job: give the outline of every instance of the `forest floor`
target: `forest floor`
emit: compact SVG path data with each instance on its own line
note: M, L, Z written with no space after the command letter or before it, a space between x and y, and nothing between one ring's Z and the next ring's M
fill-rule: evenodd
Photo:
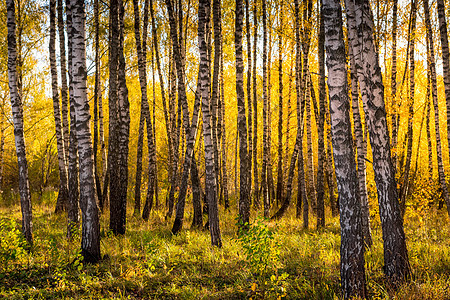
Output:
M247 235L238 236L235 217L237 212L220 210L223 249L210 246L209 231L189 230L191 218L188 211L185 221L185 229L175 237L171 232L171 222L166 222L162 212L152 212L149 223L128 215L127 232L124 236L113 236L108 230L108 215L103 215L101 219L102 236L101 249L104 258L98 265L86 265L82 263L79 247L79 236L69 243L66 237L66 216L53 214L53 206L42 203L33 207L34 248L26 250L20 234L20 206L0 206L0 298L15 299L240 299L340 299L339 256L340 243L338 218L329 218L325 230L302 229L302 221L295 218L293 210L279 222L268 222L258 218ZM381 228L378 220L374 218L372 225L374 245L366 254L366 273L368 294L371 299L450 299L450 226L446 210L426 209L405 214L405 225L410 261L413 272L412 280L394 292L386 287L382 271L383 259Z

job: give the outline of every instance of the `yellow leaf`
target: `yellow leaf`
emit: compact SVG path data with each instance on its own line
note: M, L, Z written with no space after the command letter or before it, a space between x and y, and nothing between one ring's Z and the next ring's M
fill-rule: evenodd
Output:
M251 289L252 291L256 291L257 284L255 283L253 283Z

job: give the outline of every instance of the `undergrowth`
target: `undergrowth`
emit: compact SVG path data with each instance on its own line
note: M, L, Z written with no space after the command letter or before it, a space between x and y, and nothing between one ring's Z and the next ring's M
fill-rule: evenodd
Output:
M339 222L337 218L329 218L325 229L319 231L314 229L303 230L301 222L290 213L280 221L272 222L254 216L246 231L238 233L238 227L235 220L236 211L220 211L223 248L210 247L209 232L186 229L174 237L171 232L171 222L165 221L163 211L152 212L149 223L130 216L127 222L127 233L123 236L114 236L108 230L108 214L103 215L101 219L102 236L101 249L104 259L97 265L83 264L79 248L80 242L80 232L75 232L71 241L66 240L66 216L53 214L53 207L46 204L34 205L34 246L29 250L20 233L20 208L16 206L0 208L0 298L15 299L242 299L340 299L339 258ZM410 260L413 271L413 279L396 291L391 291L386 288L382 271L383 259L381 228L375 220L372 225L374 245L366 254L366 273L368 293L371 299L450 299L450 231L446 212L425 208L419 212L408 212L405 216L405 226ZM191 216L188 211L185 224L189 224Z

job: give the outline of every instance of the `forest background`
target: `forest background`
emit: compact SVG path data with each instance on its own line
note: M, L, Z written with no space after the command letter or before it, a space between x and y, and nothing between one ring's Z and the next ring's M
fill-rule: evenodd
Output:
M267 193L270 212L263 211L264 203L253 202L251 217L255 237L246 239L236 234L240 183L238 117L236 89L235 2L223 1L221 15L223 41L219 120L223 138L218 144L220 173L218 179L219 216L224 238L224 250L208 250L208 233L190 230L171 236L173 220L169 212L171 187L180 185L186 147L183 128L179 130L178 143L181 158L175 167L168 139L181 125L182 111L177 99L177 82L166 3L154 1L155 28L150 20L147 55L147 91L154 136L156 167L155 203L146 224L134 210L137 196L146 199L149 167L152 156L147 147L142 148L142 166L137 162L141 108L141 90L136 49L134 5L131 1L124 1L123 53L125 57L130 119L127 188L128 211L127 235L116 237L108 227L108 212L106 208L101 216L102 253L109 255L97 269L93 266L78 267L82 260L76 242L64 240L66 223L64 214L54 214L60 183L49 57L49 4L43 1L16 1L16 20L19 58L17 62L21 79L25 138L37 249L33 252L20 251L25 247L10 220L20 220L19 211L18 170L8 86L6 4L0 7L0 45L0 168L2 260L6 262L1 275L5 280L0 293L20 297L85 296L92 292L102 296L139 297L254 297L326 298L341 297L339 285L339 222L337 214L337 191L333 168L329 115L320 110L319 28L320 2L301 2L301 34L310 33L302 42L302 52L308 43L308 95L304 101L302 148L305 190L310 198L309 225L302 221L302 201L292 201L285 217L278 221L258 221L257 216L273 216L282 205L298 124L297 118L295 8L291 2L267 1L265 35L262 24L262 7L260 1L249 4L250 25L243 27L244 88L248 86L248 55L254 55L253 34L257 33L256 62L252 60L254 86L245 92L256 93L257 142L253 149L253 163L259 175L251 179L252 200L259 199L258 194ZM363 168L367 167L366 185L374 245L366 253L369 296L376 297L448 298L450 274L448 214L438 172L439 158L448 175L447 112L438 16L435 1L430 7L437 74L437 107L432 103L428 50L423 3L417 3L417 23L412 31L412 4L404 2L398 3L397 30L393 30L393 2L371 1L374 23L374 38L383 76L387 117L391 139L394 125L398 131L398 141L392 146L399 192L406 191L400 199L414 281L393 292L384 282L382 272L381 224L372 164L372 150L369 142ZM94 109L97 65L103 103L104 149L108 150L109 36L109 4L99 1L98 48L100 60L96 61L94 1L87 1L86 6L87 89L93 122L100 111ZM197 3L181 1L175 5L182 18L187 100L193 112L199 67L198 18ZM325 116L324 157L325 229L316 230L317 204L314 200L319 182L319 117L322 112ZM206 173L203 135L198 133L194 151L201 185L205 189ZM103 185L106 168L100 140L98 145L96 171ZM274 266L261 271L248 253L260 246L257 251L266 265L272 262ZM392 91L393 39L397 39L396 94ZM155 55L160 55L162 76L168 103L164 104ZM439 128L442 151L438 152L434 109L439 113ZM360 109L363 139L367 141L368 132L360 98ZM154 53L153 30L157 32L159 53ZM301 199L298 192L299 185L293 184L292 199ZM263 59L263 35L267 38L267 60ZM186 225L195 217L187 204ZM235 269L244 261L246 269L240 273ZM143 130L141 144L150 145ZM411 64L411 46L413 40L416 46ZM44 273L48 285L37 282ZM80 290L76 286L80 281L88 287ZM358 139L353 126L354 149ZM254 120L246 101L248 118ZM143 171L140 184L135 174ZM165 109L172 125L167 127ZM301 182L296 171L292 181ZM354 125L355 111L351 110L351 120ZM143 15L144 3L140 3L139 10ZM198 274L198 279L191 281L192 274ZM179 189L174 189L174 198L178 197ZM250 49L246 37L251 34ZM65 253L57 253L56 249L66 249ZM147 263L138 261L144 255ZM260 180L261 172L268 175ZM253 25L256 17L257 31Z

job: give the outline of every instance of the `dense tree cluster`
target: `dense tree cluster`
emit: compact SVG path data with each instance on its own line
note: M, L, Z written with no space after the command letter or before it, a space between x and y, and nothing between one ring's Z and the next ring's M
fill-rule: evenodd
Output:
M0 81L0 190L13 192L17 189L21 201L23 234L32 245L32 192L38 191L40 199L49 187L58 190L55 213L67 212L67 232L70 239L74 228L82 227L81 249L86 262L100 261L100 219L109 209L109 230L116 235L126 234L129 205L133 204L133 215L147 222L153 210L163 210L174 234L183 230L187 202L192 203L192 227L209 229L212 246L222 247L219 217L236 205L239 230L246 230L254 211L273 221L285 217L296 195L295 214L307 230L313 217L317 228L326 227L328 215L339 215L341 228L341 285L344 298L367 297L363 252L372 246L371 223L375 211L379 213L383 239L385 276L390 287L395 288L411 276L402 218L411 203L416 175L420 173L442 192L436 204L441 209L446 206L450 216L450 199L446 178L450 137L450 62L445 3L411 2L355 0L296 0L292 3L282 0L191 1L117 0L104 1L51 0L45 5L37 1L7 0L2 12L6 27L0 27L8 45L0 54L0 61L8 76ZM368 192L369 184L376 185L376 194ZM10 152L14 135L16 157ZM443 66L442 74L437 68L437 62ZM427 139L421 139L424 127Z

